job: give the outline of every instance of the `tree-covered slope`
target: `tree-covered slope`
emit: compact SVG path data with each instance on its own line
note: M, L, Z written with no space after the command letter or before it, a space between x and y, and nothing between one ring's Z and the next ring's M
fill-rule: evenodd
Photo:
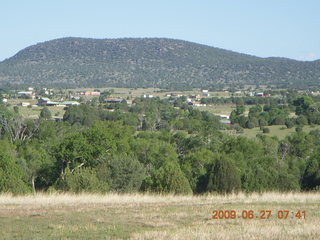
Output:
M208 88L223 84L239 86L245 84L263 84L283 86L294 86L319 85L320 79L320 61L308 62L301 62L283 58L261 58L189 42L178 40L158 38L96 39L72 38L64 38L41 43L31 46L19 52L14 56L0 63L0 84L18 84L80 87L100 87L104 86L125 87L156 87L169 88L202 87Z

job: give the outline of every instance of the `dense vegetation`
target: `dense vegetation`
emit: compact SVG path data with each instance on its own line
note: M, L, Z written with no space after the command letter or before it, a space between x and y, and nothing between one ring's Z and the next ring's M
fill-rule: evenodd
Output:
M247 115L246 112L246 105L237 105L235 110L231 111L230 118L231 122L236 126L237 124L244 128L249 128L260 127L262 130L265 126L276 125L286 125L287 128L291 128L295 126L302 127L305 125L309 125L320 124L320 106L319 102L315 102L314 99L318 100L318 96L316 97L305 95L295 98L289 94L286 98L283 96L279 98L238 98L235 102L245 102L249 105L259 102L263 105L258 104L250 107Z
M319 86L320 72L320 61L302 62L281 58L260 58L225 50L184 41L158 38L129 39L103 39L63 38L42 43L29 47L21 51L14 56L0 63L0 83L12 85L19 84L33 85L77 87L103 87L107 86L120 87L156 87L176 89L188 89L194 87L217 89L226 86L239 86L247 84L287 87L304 87Z
M2 104L0 112L0 192L26 193L34 191L106 192L110 191L123 192L134 192L138 191L164 193L197 193L214 192L225 193L241 190L247 192L277 190L282 191L319 189L320 181L320 150L319 145L320 131L313 131L308 134L300 131L282 140L261 135L254 140L223 134L220 130L225 128L214 115L194 109L178 99L173 103L155 98L156 99L137 99L132 107L124 101L114 105L115 112L107 111L110 106L102 105L98 106L84 105L69 107L65 113L63 121L50 121L50 109L45 107L39 120L25 120L16 112L11 111Z

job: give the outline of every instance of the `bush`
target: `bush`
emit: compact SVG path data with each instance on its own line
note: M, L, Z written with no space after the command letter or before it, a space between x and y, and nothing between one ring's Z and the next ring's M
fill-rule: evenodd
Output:
M268 128L263 128L262 132L263 130L263 133L270 133L270 129Z
M9 192L15 194L21 194L30 192L31 188L28 186L24 180L25 176L22 170L19 165L15 162L15 160L11 154L4 152L6 150L2 149L0 151L0 192ZM1 142L0 145L2 144L3 146L3 142Z
M259 119L259 126L263 128L264 126L268 125L267 121L266 121L263 119Z
M81 168L77 169L73 172L72 173L68 167L67 167L64 174L58 181L55 187L56 189L60 190L73 192L77 193L84 192L100 192L104 193L108 191L109 189L108 184L105 182L101 181L97 178L96 173L93 169L89 168Z
M225 157L222 157L218 159L217 160L213 165L208 177L207 191L211 192L226 193L237 192L241 187L241 182L240 177L235 166L234 165L229 159Z
M49 109L47 108L49 107L45 107L41 110L40 114L40 118L42 118L46 120L50 120L52 116L51 117L51 113Z
M285 123L285 117L281 115L278 115L280 116L276 116L273 120L272 118L271 124L272 122L272 125L284 125Z
M114 190L120 192L131 192L138 191L140 188L143 180L145 176L145 171L141 163L135 158L128 156L119 156L112 159L109 164L102 166L101 170L98 170L98 175L100 179L103 178L108 182L110 186L110 190Z
M285 124L287 128L291 128L295 125L295 121L296 120L292 119L289 118L285 120Z
M308 120L305 116L301 115L303 116L299 116L296 120L296 124L299 125L304 126L302 125L307 125L308 124Z
M256 126L254 122L250 120L249 119L246 123L246 128L251 129L255 127Z
M152 191L160 193L167 193L184 194L188 194L192 193L192 190L190 184L177 163L173 162L166 162L163 166L155 170L151 177L147 177L144 182L142 189L148 191Z

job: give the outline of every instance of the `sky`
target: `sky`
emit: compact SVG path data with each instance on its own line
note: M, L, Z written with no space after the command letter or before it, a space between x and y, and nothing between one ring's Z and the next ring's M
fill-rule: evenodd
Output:
M262 57L284 57L299 60L310 61L320 58L320 0L314 0L109 0L1 0L0 9L0 61L12 56L22 49L34 44L58 38L67 37L105 38L150 37L161 37L179 39L257 56Z

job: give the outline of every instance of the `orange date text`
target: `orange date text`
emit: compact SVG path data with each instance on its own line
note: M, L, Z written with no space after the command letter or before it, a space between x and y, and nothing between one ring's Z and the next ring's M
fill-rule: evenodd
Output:
M306 219L307 213L306 215L306 211L302 210L288 211L290 210L279 210L275 211L267 210L261 210L257 211L251 210L244 210L240 211L232 210L214 210L212 213L212 219L261 219L263 220L272 218L281 219Z

